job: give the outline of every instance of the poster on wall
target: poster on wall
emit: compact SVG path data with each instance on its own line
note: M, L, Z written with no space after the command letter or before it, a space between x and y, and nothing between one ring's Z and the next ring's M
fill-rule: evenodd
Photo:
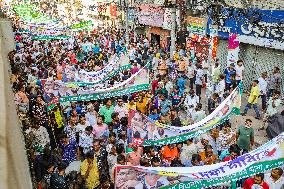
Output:
M196 34L198 35L205 36L206 34L206 29L207 19L203 18L188 16L187 19L187 31L192 34Z
M156 27L163 27L164 13L164 8L160 6L151 5L147 4L142 4L135 7L139 10L137 13L137 17L139 24Z
M231 64L232 63L236 63L238 60L239 46L240 42L239 42L237 34L231 34L229 35L228 46L228 51L227 62L227 66Z

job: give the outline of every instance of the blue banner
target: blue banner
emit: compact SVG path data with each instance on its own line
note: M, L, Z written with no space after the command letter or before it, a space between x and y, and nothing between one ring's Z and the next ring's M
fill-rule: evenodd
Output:
M231 9L225 8L221 10L221 15L218 19L218 37L227 39L229 37L229 33L234 33L239 35L240 42L258 45L267 47L272 48L280 49L284 50L284 45L282 44L284 40L284 10L272 10L238 9ZM207 27L208 27L207 33L210 34L210 27L212 23L212 18L209 18Z

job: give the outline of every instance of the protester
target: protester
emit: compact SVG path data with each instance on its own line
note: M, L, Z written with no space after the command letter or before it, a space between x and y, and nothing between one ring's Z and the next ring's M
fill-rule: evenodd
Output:
M242 115L246 115L248 111L251 107L252 105L254 109L256 114L256 119L260 119L260 115L257 105L259 94L258 80L254 80L252 83L252 87L250 93L247 105L246 106Z
M260 174L256 174L253 178L249 178L245 181L243 185L243 189L252 189L257 188L268 189L270 188L268 184L264 181L264 174L262 173L258 173Z
M88 35L80 32L73 34L72 39L39 41L26 39L20 35L16 38L19 43L16 54L11 55L12 75L11 80L19 113L26 114L27 119L32 122L32 127L24 130L32 144L31 156L40 158L36 161L29 157L30 162L38 168L36 180L40 184L47 183L43 177L49 175L51 188L67 188L73 184L64 170L74 162L80 162L80 168L76 171L76 184L82 188L110 188L115 184L117 173L126 174L116 187L149 188L164 186L176 182L165 177L156 176L145 174L145 183L141 183L142 176L130 171L117 170L116 166L126 165L152 167L186 167L212 165L222 161L228 161L236 159L240 154L249 152L254 144L254 131L251 127L252 121L247 119L244 126L237 127L237 132L233 130L234 123L226 122L199 137L189 138L183 142L178 142L171 144L149 147L142 146L143 142L148 139L159 140L167 139L173 135L166 127L170 126L182 128L183 126L197 123L216 110L227 95L226 91L231 92L243 78L244 69L242 61L238 61L236 67L232 64L225 71L221 69L220 61L216 60L213 76L213 92L205 97L204 88L210 81L208 60L203 58L184 46L179 48L172 58L167 51L149 42L145 35L132 37L127 42L126 35L132 34L116 28L107 28ZM57 102L63 97L78 94L76 90L84 91L79 96L96 94L96 90L103 91L98 94L102 95L110 87L115 88L138 72L148 62L150 62L150 90L123 94L111 95L106 99L94 98L93 100L73 102ZM257 100L261 92L264 103L265 97L265 77L259 79L259 85L254 81L244 114L253 105L259 119ZM85 75L95 75L108 69L113 57L119 60L123 60L132 67L114 74L105 81L105 77L95 79ZM267 115L272 116L279 107L278 85L270 89L274 94L267 104ZM253 183L265 186L262 177L256 176ZM275 70L273 81L277 81L279 70ZM248 180L244 185L249 187L252 180ZM281 172L275 171L273 179ZM20 72L22 65L27 72ZM127 90L128 84L121 87ZM61 86L57 83L69 83ZM90 81L97 84L90 86ZM85 85L78 87L74 85ZM46 151L50 148L51 152Z
M252 125L252 121L250 119L246 119L245 124L245 126L240 126L237 131L236 136L237 141L237 145L243 150L242 154L249 152L254 144L254 129L250 126Z

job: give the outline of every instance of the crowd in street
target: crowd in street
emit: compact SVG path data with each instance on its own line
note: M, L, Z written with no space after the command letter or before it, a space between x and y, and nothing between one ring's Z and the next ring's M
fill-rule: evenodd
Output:
M160 48L158 44L152 44L145 36L141 35L134 39L133 33L129 33L130 42L127 42L125 31L117 29L105 29L96 31L90 35L80 33L69 39L40 41L32 40L29 35L15 33L16 48L9 56L12 70L11 85L14 92L17 111L23 126L23 131L26 141L26 147L32 174L37 188L50 189L85 188L90 189L105 188L114 188L115 180L115 165L135 165L158 167L166 166L179 167L187 167L208 165L232 160L241 155L250 151L254 148L254 130L251 126L254 119L247 119L240 125L234 126L229 120L220 126L211 130L207 133L180 143L162 146L146 147L134 147L130 153L126 150L131 143L131 130L128 118L130 110L135 110L160 123L180 127L198 122L214 111L220 104L243 80L245 69L245 62L240 60L235 64L230 64L225 70L221 70L221 63L217 58L211 72L208 60L200 60L200 54L195 54L189 49L182 45L178 46L172 56L167 52ZM98 71L103 69L109 62L112 56L117 56L122 53L126 55L132 67L128 70L123 71L105 82L108 87L126 80L150 61L150 82L151 86L149 90L112 98L85 102L71 102L57 103L53 109L48 111L47 107L50 102L54 100L55 96L45 93L43 80L56 80L77 82L74 78L66 73L67 68L72 70L76 73L83 69L87 71ZM283 104L281 97L281 70L276 66L271 73L263 72L260 78L253 81L249 90L247 104L242 111L242 115L246 115L251 107L255 109L256 119L268 120L280 111ZM240 180L234 187L276 189L284 188L283 166L265 173L261 173L249 178ZM147 181L133 188L157 188L161 182L153 183ZM126 182L120 182L117 188L127 188ZM230 188L232 183L226 185L213 188ZM257 104L261 97L261 107ZM158 130L160 136L164 130Z

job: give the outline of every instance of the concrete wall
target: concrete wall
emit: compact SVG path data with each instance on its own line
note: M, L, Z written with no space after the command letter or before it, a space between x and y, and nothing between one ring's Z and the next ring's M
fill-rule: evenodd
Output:
M14 49L14 41L12 31L12 27L10 21L4 19L0 19L0 189L31 189L32 187L30 174L29 169L28 162L25 149L24 138L21 131L21 126L17 115L12 91L10 85L10 73L7 71L10 70L9 62L7 57L8 53Z

